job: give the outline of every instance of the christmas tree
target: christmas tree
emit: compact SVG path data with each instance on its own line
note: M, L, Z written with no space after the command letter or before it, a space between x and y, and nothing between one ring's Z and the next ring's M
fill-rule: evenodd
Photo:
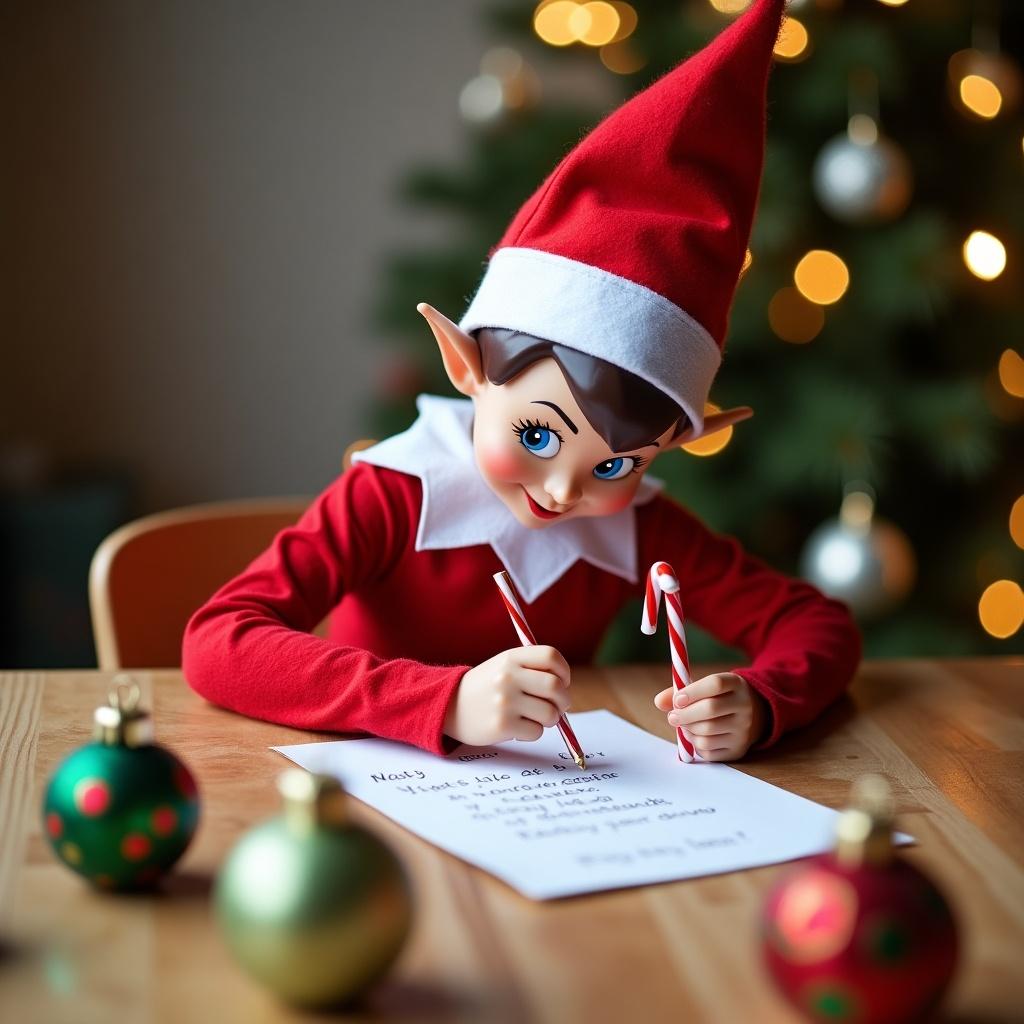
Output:
M972 4L967 0L791 0L769 85L768 142L759 210L731 318L725 360L711 394L717 406L752 404L754 420L658 459L654 472L674 495L716 529L738 536L750 551L848 601L864 627L866 650L872 656L1021 652L1024 611L1024 500L1020 469L1024 435L1024 314L1017 291L1024 212L1019 199L1023 160L1019 60L1024 16L1019 5ZM613 107L693 52L749 5L749 0L634 0L633 4L550 0L537 5L513 2L486 7L496 42L459 98L468 133L464 166L418 168L400 185L403 201L440 214L449 226L444 246L395 254L386 268L374 314L382 334L396 343L372 415L377 437L388 436L412 422L417 392L451 393L433 342L414 308L422 300L458 318L479 281L486 257L516 210L578 139ZM626 608L601 657L638 660L663 654L639 636L639 607ZM592 84L587 104L546 83L556 65ZM691 631L692 655L702 660L726 656L712 639Z

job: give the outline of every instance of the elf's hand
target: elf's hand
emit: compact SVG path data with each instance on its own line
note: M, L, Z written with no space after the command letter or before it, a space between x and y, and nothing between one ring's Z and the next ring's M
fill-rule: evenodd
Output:
M678 725L702 759L709 761L739 760L762 734L769 717L767 703L740 675L733 673L717 673L696 680L679 693L670 687L658 693L653 702L658 709L668 713L668 723L673 729Z
M554 648L545 644L507 649L466 672L449 706L444 723L444 733L460 742L477 746L489 745L511 739L530 741L540 738L545 728L555 724L559 716L569 708L570 668L563 656Z

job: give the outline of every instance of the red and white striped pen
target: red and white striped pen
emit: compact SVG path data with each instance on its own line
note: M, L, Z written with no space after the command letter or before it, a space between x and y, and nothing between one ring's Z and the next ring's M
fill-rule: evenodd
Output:
M513 624L523 646L535 646L537 642L526 620L515 593L510 577L506 571L501 571L493 575ZM583 770L586 766L584 752L575 735L565 714L559 716L556 725L575 763Z
M683 622L683 613L678 580L673 569L668 563L660 561L652 565L647 577L641 629L645 634L652 635L656 633L661 594L665 595L667 610L673 685L675 691L680 691L691 682L691 678ZM681 727L676 728L679 760L692 764L696 758L694 748L684 735Z

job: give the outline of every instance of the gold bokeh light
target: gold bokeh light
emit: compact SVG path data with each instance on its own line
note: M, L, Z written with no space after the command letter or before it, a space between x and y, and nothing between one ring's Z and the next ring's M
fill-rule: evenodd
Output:
M577 37L571 25L572 18L579 6L574 0L553 0L553 2L542 3L534 12L534 32L547 44L559 47L567 46L576 41Z
M611 5L617 13L619 18L618 28L614 36L609 42L616 43L626 39L634 32L638 23L638 16L636 10L628 3L618 0L612 0Z
M622 40L632 33L637 23L637 14L630 4L605 0L590 0L586 3L575 0L545 0L535 8L533 22L535 32L545 42L552 46L563 47L579 42L591 47L602 48L611 43Z
M847 291L850 281L849 271L840 257L828 250L811 250L799 262L794 272L794 282L800 293L807 299L820 305L829 305L838 301Z
M1008 394L1015 397L1024 398L1024 359L1015 351L1007 348L1000 357L998 365L998 374L1001 385Z
M1009 520L1009 529L1011 537L1017 546L1024 549L1024 495L1021 495L1014 503L1011 509Z
M582 4L579 11L586 15L586 25L579 19L579 15L574 15L574 27L578 27L578 39L587 46L600 47L611 42L618 33L620 21L619 13L612 4L601 0Z
M600 49L600 58L605 67L612 72L623 75L632 74L643 68L647 62L646 58L631 46L628 41L610 43Z
M987 120L996 117L1002 107L1003 99L1001 92L994 82L982 76L975 74L969 74L960 81L959 88L960 97L965 107L978 116Z
M808 300L795 287L786 287L777 291L769 303L767 314L770 326L776 335L781 339L792 344L803 344L811 341L819 334L825 323L825 315L821 306Z
M1024 592L1016 582L1003 579L990 584L981 595L978 605L979 619L984 630L992 636L1001 639L1012 637L1024 622Z
M983 280L991 281L1002 273L1006 265L1006 250L1001 241L989 232L975 229L968 237L963 246L963 256L965 264L974 275Z
M725 448L732 436L734 427L730 425L723 429L680 446L691 454L704 457L713 455ZM710 402L705 402L704 412L705 418L710 414L720 412L720 407Z
M795 18L787 17L783 22L780 34L773 50L774 56L779 60L796 63L804 59L809 55L809 35L805 26Z
M741 13L750 6L752 0L708 0L711 6L720 13L732 15Z

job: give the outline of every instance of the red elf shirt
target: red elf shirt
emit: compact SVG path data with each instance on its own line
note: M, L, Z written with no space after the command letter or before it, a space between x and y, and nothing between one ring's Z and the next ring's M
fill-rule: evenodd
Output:
M801 581L785 577L744 552L735 539L714 533L660 490L661 482L645 477L631 506L612 516L579 518L532 531L522 526L486 484L475 465L471 438L472 402L420 395L419 417L409 430L356 455L355 464L318 497L296 525L281 532L268 549L192 616L183 639L183 670L191 688L212 702L249 716L301 728L374 734L445 754L456 744L442 732L446 711L466 670L519 643L492 577L504 567L511 574L538 642L556 647L572 665L591 662L606 629L627 599L641 596L650 564L663 559L677 570L685 616L748 656L749 664L735 668L770 706L771 722L761 746L773 742L786 730L808 723L844 691L860 659L860 638L846 608ZM330 615L327 640L309 632Z

